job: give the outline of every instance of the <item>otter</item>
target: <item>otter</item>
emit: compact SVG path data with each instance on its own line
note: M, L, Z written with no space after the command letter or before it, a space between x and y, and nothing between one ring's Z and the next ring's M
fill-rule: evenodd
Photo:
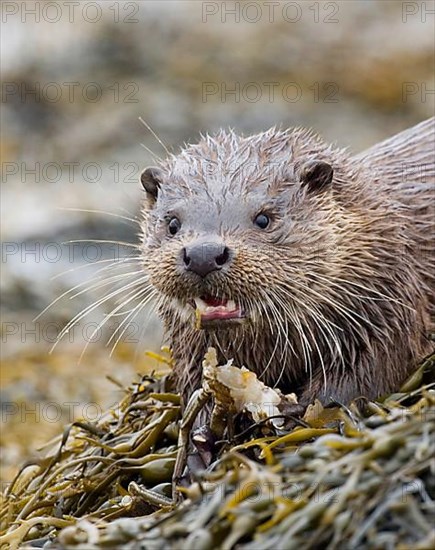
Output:
M221 361L231 360L250 369L267 385L298 394L301 404L318 399L324 404L347 403L361 396L372 399L397 389L418 362L434 348L430 338L434 317L435 119L431 118L357 155L324 142L312 131L299 128L284 131L273 128L257 135L243 137L230 130L203 136L199 142L143 171L141 178L144 191L141 244L143 267L159 296L158 308L173 352L175 381L185 401L201 383L201 362L208 347L215 347Z

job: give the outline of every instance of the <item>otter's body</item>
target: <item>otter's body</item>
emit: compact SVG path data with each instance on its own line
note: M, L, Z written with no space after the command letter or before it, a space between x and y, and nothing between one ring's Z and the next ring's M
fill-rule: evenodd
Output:
M431 351L433 344L429 339L434 303L435 211L434 118L355 156L328 145L307 130L271 131L245 138L223 131L186 148L179 154L144 172L141 179L147 192L143 225L143 259L150 281L161 295L160 310L173 351L178 387L186 398L200 385L202 357L209 346L215 346L224 361L229 359L256 372L266 384L298 393L303 403L316 398L346 402L360 395L372 398L397 389L418 360Z

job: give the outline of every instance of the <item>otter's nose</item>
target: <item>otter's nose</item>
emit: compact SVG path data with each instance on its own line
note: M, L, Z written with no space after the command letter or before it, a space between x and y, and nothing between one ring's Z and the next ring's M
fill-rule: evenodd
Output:
M183 259L186 270L191 271L203 277L214 271L220 270L223 267L230 262L230 250L222 243L212 243L203 242L199 243L195 243L183 249Z

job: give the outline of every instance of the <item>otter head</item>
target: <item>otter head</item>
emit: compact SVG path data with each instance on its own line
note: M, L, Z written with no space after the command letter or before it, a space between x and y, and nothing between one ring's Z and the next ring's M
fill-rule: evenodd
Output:
M201 329L228 329L246 323L267 326L271 319L280 319L283 308L298 308L308 282L308 277L333 241L334 235L329 222L332 196L333 168L328 160L328 149L319 139L297 130L292 133L272 131L245 139L230 132L221 132L214 137L206 136L198 145L191 145L159 166L145 169L140 179L146 194L143 212L143 261L151 282L160 294L164 312L172 318L177 316Z

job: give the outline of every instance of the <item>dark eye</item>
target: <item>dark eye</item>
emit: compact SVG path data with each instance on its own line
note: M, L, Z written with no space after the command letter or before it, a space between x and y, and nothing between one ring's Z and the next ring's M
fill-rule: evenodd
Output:
M168 229L170 234L173 235L174 235L180 230L181 226L181 222L176 217L172 217L174 218L171 218L168 224Z
M261 229L265 229L269 226L270 222L270 219L268 215L264 214L258 214L254 220L254 224Z

